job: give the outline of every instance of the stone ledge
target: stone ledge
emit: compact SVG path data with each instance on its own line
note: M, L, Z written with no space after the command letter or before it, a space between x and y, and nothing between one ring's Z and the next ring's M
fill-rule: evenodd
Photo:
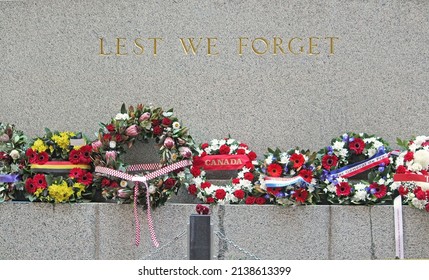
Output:
M39 203L24 203L8 202L0 205L0 259L187 259L187 235L182 234L187 231L189 216L195 212L195 204L182 204L170 203L152 212L158 239L162 246L169 244L158 251L151 245L144 212L140 209L141 235L141 244L138 248L134 244L134 226L132 205L122 205L106 203L89 203L58 205ZM221 232L237 246L262 259L395 259L393 206L310 206L286 208L272 205L228 205L212 207L212 221L216 232ZM414 237L429 233L429 214L404 205L404 227L405 257L412 259L429 258L429 245ZM252 258L229 243L215 237L214 248L214 259L249 259Z

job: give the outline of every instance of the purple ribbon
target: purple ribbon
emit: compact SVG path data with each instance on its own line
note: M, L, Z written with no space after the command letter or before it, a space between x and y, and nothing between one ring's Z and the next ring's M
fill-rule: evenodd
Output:
M14 183L18 181L19 179L19 175L15 174L8 175L2 174L0 174L0 183Z

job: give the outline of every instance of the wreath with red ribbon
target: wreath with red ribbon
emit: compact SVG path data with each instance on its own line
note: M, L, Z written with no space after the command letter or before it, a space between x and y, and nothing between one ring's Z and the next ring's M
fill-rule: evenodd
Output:
M188 188L189 193L196 196L205 203L210 204L236 204L244 202L249 194L254 191L254 184L258 178L259 174L256 169L254 163L256 163L256 153L250 150L247 145L234 139L227 138L219 140L217 139L212 140L208 143L201 144L197 150L198 155L193 157L193 165L190 170L193 177ZM207 181L206 174L207 170L237 170L237 176L230 181L226 186L218 186Z

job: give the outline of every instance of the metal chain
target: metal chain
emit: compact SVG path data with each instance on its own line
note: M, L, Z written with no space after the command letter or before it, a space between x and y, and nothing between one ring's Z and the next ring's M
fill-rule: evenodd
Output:
M187 230L184 230L179 234L168 242L158 248L154 251L150 253L147 255L143 256L142 260L143 259L148 259L153 256L153 255L158 253L162 250L178 240L182 237L187 234Z
M260 260L260 258L259 258L253 254L249 252L243 248L242 248L236 244L231 240L228 238L222 233L218 231L216 231L215 234L221 239L227 242L235 248L241 252L256 260Z

